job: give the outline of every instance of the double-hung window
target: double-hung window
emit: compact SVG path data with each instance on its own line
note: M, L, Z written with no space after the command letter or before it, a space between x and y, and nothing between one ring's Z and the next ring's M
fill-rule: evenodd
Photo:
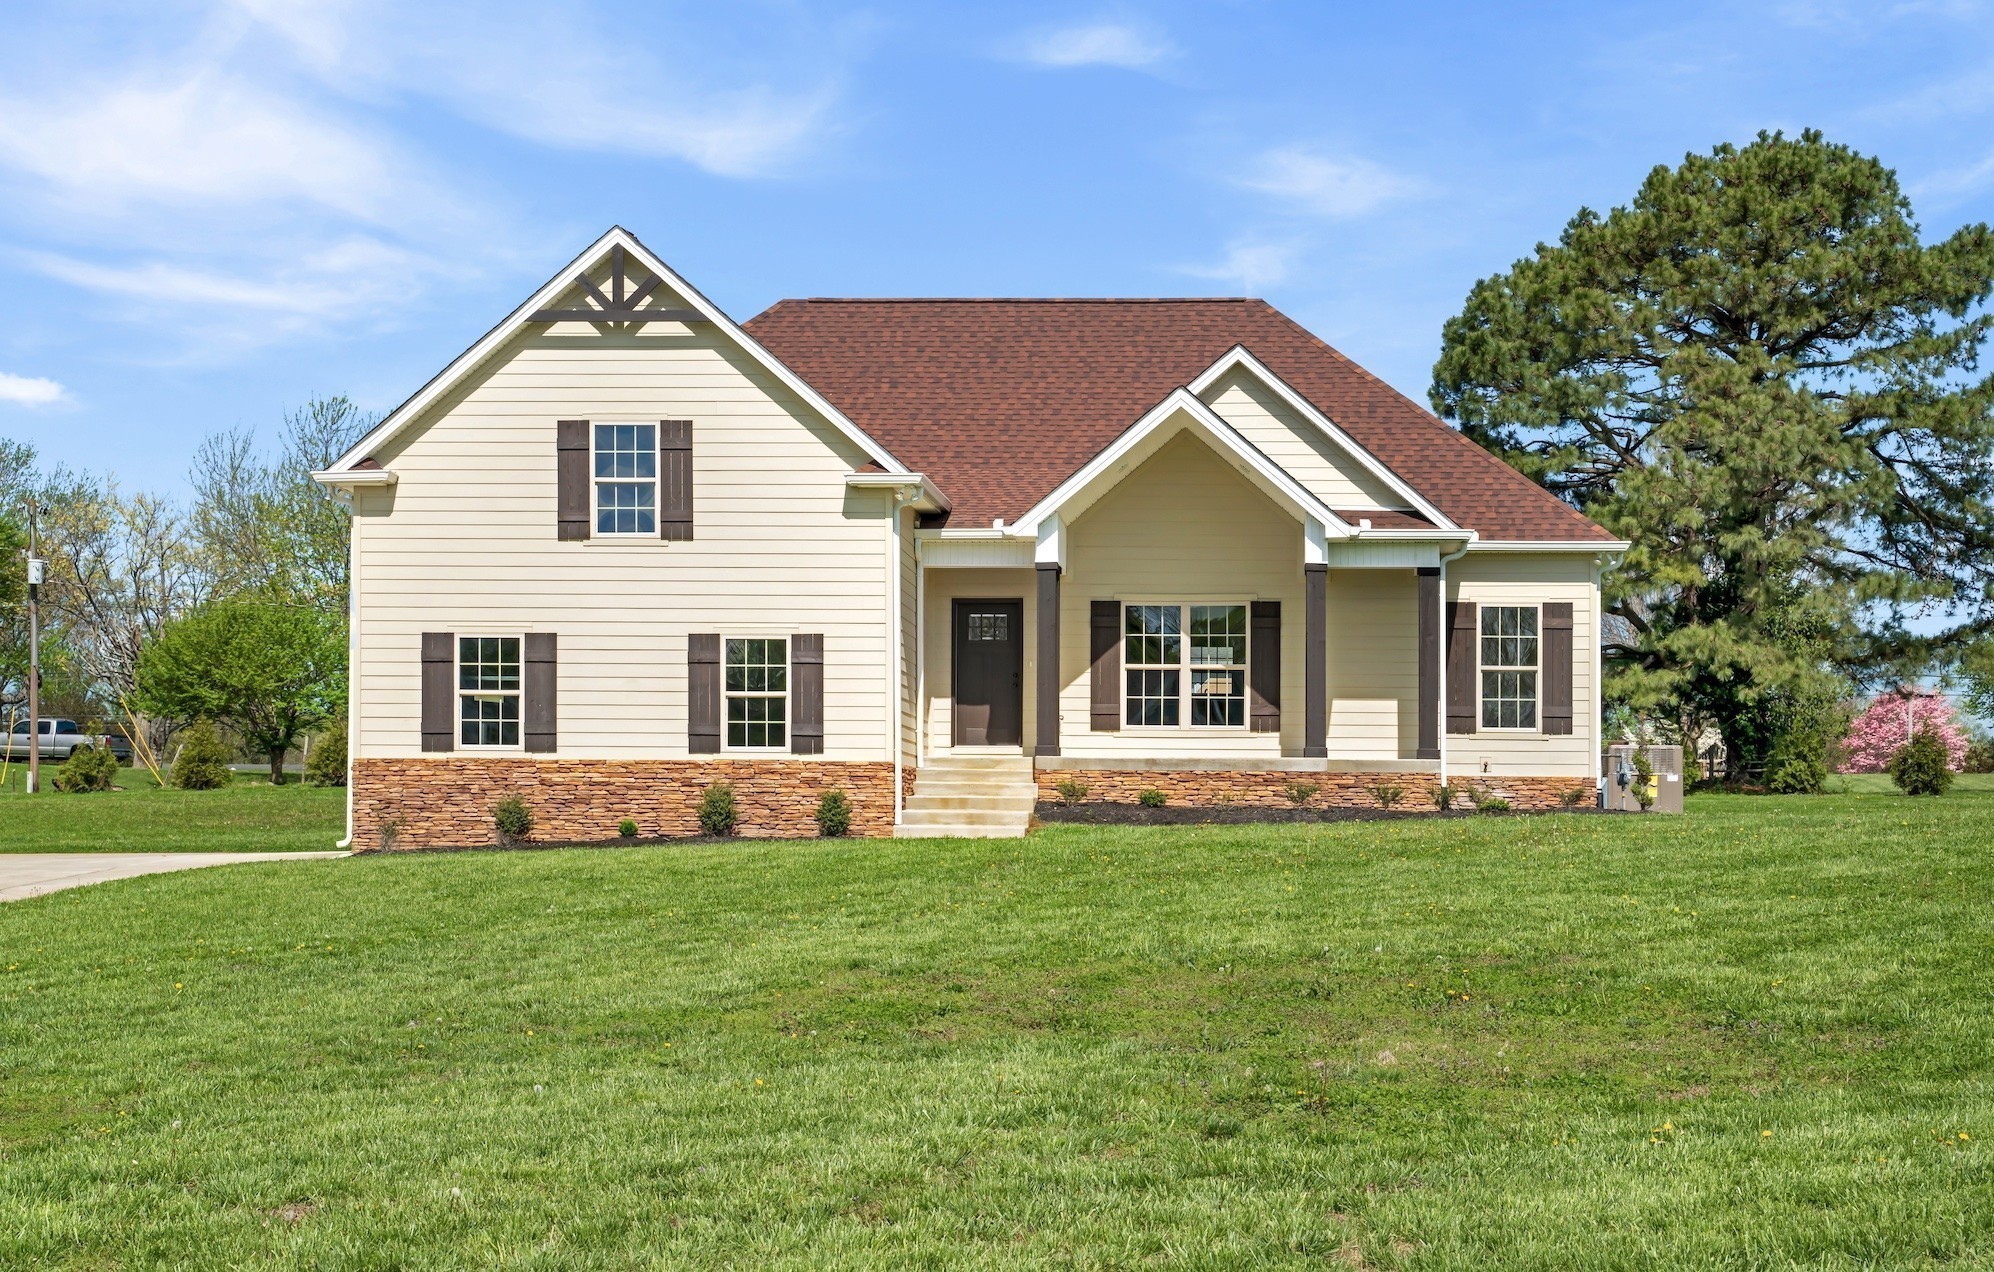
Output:
M727 638L724 643L725 655L724 673L726 724L726 745L728 749L782 749L788 745L788 641L784 638Z
M597 535L632 535L655 536L658 532L657 518L658 458L656 425L629 423L594 425L594 477L595 527Z
M521 639L517 637L465 637L458 640L458 680L460 743L466 747L514 747L520 744Z
M1248 619L1245 604L1129 604L1124 606L1125 724L1140 727L1245 727Z
M1480 614L1481 726L1486 729L1535 730L1538 726L1539 610L1534 606L1482 606Z

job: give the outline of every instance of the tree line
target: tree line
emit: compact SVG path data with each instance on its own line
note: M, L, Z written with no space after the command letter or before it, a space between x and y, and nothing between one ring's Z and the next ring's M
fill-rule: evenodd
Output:
M247 752L268 757L273 781L282 782L286 757L312 729L343 729L347 673L348 515L309 478L349 449L376 421L343 396L316 399L284 417L274 451L261 447L250 429L212 434L194 453L187 500L123 488L115 479L42 464L31 445L0 438L0 720L25 720L29 661L25 556L32 508L40 556L49 562L41 598L42 713L94 722L130 734L139 750L161 755L174 734L199 720L223 725Z

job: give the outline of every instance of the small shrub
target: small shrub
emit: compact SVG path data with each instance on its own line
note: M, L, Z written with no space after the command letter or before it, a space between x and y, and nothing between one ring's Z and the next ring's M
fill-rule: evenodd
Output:
M1389 810L1402 800L1406 789L1402 786L1389 783L1377 783L1368 787L1369 792L1381 809Z
M1635 747L1633 754L1634 784L1633 791L1639 807L1645 812L1655 803L1655 794L1650 788L1655 773L1645 748Z
M1585 798L1593 792L1583 787L1574 786L1566 789L1560 793L1559 800L1561 807L1568 810L1576 809Z
M1825 793L1828 775L1826 765L1817 759L1803 756L1789 756L1768 768L1765 780L1766 789L1774 794L1808 795Z
M619 823L618 832L622 838L631 839L637 837L639 830L636 820L626 818Z
M850 802L842 791L834 789L824 792L820 799L815 813L815 817L821 837L842 837L849 834L852 810Z
M1894 784L1908 795L1942 795L1950 788L1954 775L1949 766L1949 754L1945 740L1934 730L1921 727L1913 735L1911 739L1891 757L1887 770Z
M383 820L378 827L379 847L382 852L392 851L397 847L403 827L402 819L392 817Z
M697 813L699 823L703 833L716 837L733 835L738 819L738 812L733 788L731 782L720 780L709 785L704 792Z
M1320 789L1319 783L1295 780L1291 780L1285 784L1285 794L1293 805L1300 807L1308 805Z
M1987 773L1994 772L1994 741L1980 739L1970 743L1963 762L1963 771L1970 773Z
M525 842L530 834L535 822L533 810L520 795L515 794L498 801L491 809L500 844L508 846Z
M1072 777L1059 781L1055 788L1062 802L1068 805L1075 805L1085 800L1090 790L1089 785Z
M118 761L110 751L92 746L77 746L60 767L53 781L54 789L60 792L75 793L108 791L112 789L119 771Z
M1509 812L1511 808L1510 802L1507 798L1497 795L1488 795L1477 801L1476 806L1479 812L1492 814Z
M344 787L347 783L347 727L343 719L336 722L314 741L305 766L305 780L308 785L319 787Z
M1432 789L1430 796L1437 809L1444 812L1451 808L1460 793L1453 787L1442 783Z
M1153 788L1147 788L1138 793L1138 802L1141 806L1149 808L1161 808L1167 804L1167 796L1163 791Z
M214 724L204 720L198 721L183 733L179 750L172 763L171 782L176 788L192 790L218 789L229 784L234 776L228 765L229 752Z

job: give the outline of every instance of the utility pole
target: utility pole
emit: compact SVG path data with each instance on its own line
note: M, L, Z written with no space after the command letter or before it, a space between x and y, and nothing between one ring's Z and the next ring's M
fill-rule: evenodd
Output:
M40 791L39 777L40 725L39 712L39 592L45 576L46 564L37 554L37 504L32 495L28 502L29 540L27 567L29 630L28 712L29 718L27 793L34 794Z

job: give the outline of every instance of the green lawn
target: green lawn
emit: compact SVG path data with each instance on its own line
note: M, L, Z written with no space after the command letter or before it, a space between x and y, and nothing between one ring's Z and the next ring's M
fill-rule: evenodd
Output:
M1050 829L1021 842L841 842L432 855L247 866L145 878L0 907L0 1266L509 1267L998 1265L1384 1268L1921 1267L1994 1263L1994 799L1698 797L1685 818L1567 816L1285 828Z
M13 763L0 786L0 853L95 851L329 851L345 833L345 791L307 787L295 781L279 789L252 775L239 775L231 786L215 791L161 789L145 769L124 769L117 783L122 789L102 793L64 794L52 790L55 765L44 766L42 794L25 795L25 765Z
M1831 776L1829 783L1830 789L1840 789L1853 794L1903 795L1892 782L1888 774L1848 774ZM1994 794L1994 774L1980 773L1956 774L1950 794Z

